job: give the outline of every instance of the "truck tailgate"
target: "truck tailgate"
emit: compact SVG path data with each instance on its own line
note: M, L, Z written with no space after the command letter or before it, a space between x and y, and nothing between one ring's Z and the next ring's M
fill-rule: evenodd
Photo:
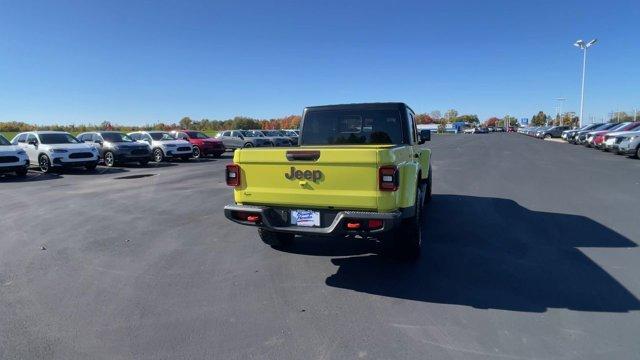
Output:
M283 148L239 150L234 157L234 161L241 167L241 185L235 190L235 202L245 204L268 205L308 208L327 208L377 210L380 193L378 189L378 153L380 147L368 146L354 148L308 147L292 149ZM305 152L319 154L316 160L303 160L287 158L287 153Z

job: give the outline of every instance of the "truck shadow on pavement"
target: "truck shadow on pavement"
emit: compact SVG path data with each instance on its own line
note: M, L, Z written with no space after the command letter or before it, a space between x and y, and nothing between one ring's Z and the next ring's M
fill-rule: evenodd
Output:
M464 305L476 308L534 312L543 312L550 308L563 308L582 311L609 312L626 312L640 309L640 301L620 283L578 249L593 247L617 248L636 247L635 243L614 231L588 218L581 216L531 211L508 199L447 195L434 195L432 201L426 209L423 221L423 252L421 258L414 263L398 262L366 250L366 245L355 242L340 248L346 253L326 252L330 256L350 256L331 260L339 267L337 273L326 279L326 285L377 295L435 303Z

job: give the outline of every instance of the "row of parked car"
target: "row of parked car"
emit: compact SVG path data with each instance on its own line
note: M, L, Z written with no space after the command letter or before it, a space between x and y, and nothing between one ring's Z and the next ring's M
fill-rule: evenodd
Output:
M530 136L541 138L561 138L570 143L599 149L608 152L612 152L623 155L628 155L640 158L640 121L634 122L608 123L597 123L585 125L580 128L572 129L567 126L551 126L527 128L522 128L517 131Z
M485 127L481 126L479 127L472 127L463 129L462 132L464 134L485 134L493 132L513 132L515 131L515 127Z
M561 137L563 131L571 129L571 127L567 126L545 126L541 127L531 127L519 128L517 132L523 134L530 136L536 137L542 139L557 138Z
M66 132L56 131L36 131L19 133L10 141L0 135L0 173L14 172L19 176L25 176L30 167L38 167L44 174L54 170L75 167L82 167L92 171L101 163L109 167L122 163L138 163L144 166L151 161L160 162L170 159L179 159L186 160L210 156L219 157L226 151L238 148L269 146L294 146L298 144L298 133L292 130L235 130L223 131L213 138L200 131L184 130L169 131L137 131L126 134L118 131L95 131L82 133L74 136Z

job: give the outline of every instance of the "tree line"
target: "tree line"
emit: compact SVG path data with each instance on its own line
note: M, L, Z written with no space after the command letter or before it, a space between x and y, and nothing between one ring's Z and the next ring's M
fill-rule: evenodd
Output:
M160 122L138 126L125 125L105 121L99 124L75 124L63 125L59 124L45 125L38 125L15 121L11 122L0 122L0 132L17 132L43 130L65 131L74 133L97 130L137 131L138 130L162 130L187 129L210 132L233 129L298 129L302 117L298 115L291 115L280 118L259 119L243 116L237 116L231 119L223 120L213 120L207 119L195 120L185 116L177 122L169 123ZM416 114L416 120L418 124L444 124L462 121L469 123L479 123L478 115L459 115L456 110L450 109L443 115L437 110L427 113Z
M117 124L106 121L99 124L62 125L58 124L48 125L38 125L15 121L11 122L0 122L0 132L17 132L41 130L50 130L74 132L80 132L96 130L112 130L125 131L148 130L161 130L188 129L209 132L232 129L298 129L302 117L298 115L290 115L281 118L261 119L243 116L237 116L231 119L223 120L213 120L207 119L195 120L185 116L177 122L169 123L161 122L136 126ZM460 115L456 109L449 109L443 115L438 109L427 113L417 113L415 119L418 124L436 124L444 126L451 123L464 122L473 126L481 125L477 114L466 114ZM567 112L553 117L544 113L540 111L534 114L530 122L531 126L556 125L562 124L573 126L578 125L578 118L574 112ZM517 118L506 114L503 118L491 117L483 122L483 126L504 127L506 123L512 126L518 126ZM610 122L633 121L633 116L623 112L610 113Z
M0 122L0 132L17 132L43 130L65 131L74 133L87 131L100 130L132 131L143 130L162 130L167 131L177 129L186 129L202 131L217 131L229 129L298 129L301 118L299 115L290 115L281 118L265 119L257 119L249 117L239 116L226 120L211 120L207 119L193 120L188 117L184 117L177 122L169 123L160 122L138 126L125 125L117 124L106 121L99 124L78 124L62 125L58 124L48 125L40 125L30 124L23 122Z

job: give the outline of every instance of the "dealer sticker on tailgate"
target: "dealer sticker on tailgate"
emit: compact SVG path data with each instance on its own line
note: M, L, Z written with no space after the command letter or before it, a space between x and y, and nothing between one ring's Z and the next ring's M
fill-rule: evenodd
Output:
M315 211L307 210L291 210L291 224L293 225L311 227L316 226L320 226L320 216L319 212Z

